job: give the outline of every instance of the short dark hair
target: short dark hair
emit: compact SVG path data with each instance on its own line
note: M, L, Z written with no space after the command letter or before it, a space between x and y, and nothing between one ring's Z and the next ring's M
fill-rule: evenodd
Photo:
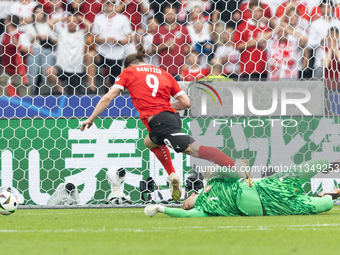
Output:
M45 11L44 13L44 9L42 5L39 4L35 6L32 13L33 19L35 18L35 14L34 14L36 10L41 8L43 12L42 12L44 15L44 20L48 19L47 18L47 15Z
M38 9L40 8L43 9L43 6L39 4L35 6L33 10L33 13ZM44 13L45 13L45 12L44 11Z
M328 34L329 33L333 31L339 34L340 34L340 31L338 27L332 26L334 27L330 27L328 30Z
M179 11L179 9L177 5L175 4L166 4L165 6L164 4L163 11L162 10L163 14L166 8L175 9L177 14Z
M331 7L334 7L334 4L332 0L321 0L320 5L327 4L331 5Z
M11 14L7 16L7 18L11 23L12 25L18 27L20 23L20 19L17 15L13 15Z

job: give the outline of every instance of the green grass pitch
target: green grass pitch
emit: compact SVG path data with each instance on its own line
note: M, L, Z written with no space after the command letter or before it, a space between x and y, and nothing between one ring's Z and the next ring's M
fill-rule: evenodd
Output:
M249 217L221 217L199 218L171 218L163 214L158 214L151 218L144 215L143 209L138 208L120 209L109 208L105 209L20 209L11 216L0 216L0 245L2 254L32 254L36 255L65 254L81 255L92 254L198 254L306 254L339 254L340 218L340 206L336 206L330 211L322 214L310 216Z

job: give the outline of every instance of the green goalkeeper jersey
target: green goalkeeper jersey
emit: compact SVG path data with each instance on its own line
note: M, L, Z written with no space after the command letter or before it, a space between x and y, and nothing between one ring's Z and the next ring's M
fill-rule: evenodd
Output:
M267 178L256 181L253 188L248 188L245 182L231 182L224 179L215 179L211 180L197 198L195 202L195 208L201 210L211 216L234 216L257 215L300 215L313 214L317 213L315 206L307 195L302 195L303 191L300 180L296 178L286 178L282 180L275 178ZM255 206L257 209L257 213L253 214Z
M193 209L187 211L170 208L166 208L165 213L174 217L196 217L219 216L242 216L247 215L251 216L274 215L305 215L314 214L330 210L333 206L332 198L328 195L321 198L309 197L303 194L302 184L308 181L320 171L328 169L329 164L326 158L317 158L306 162L300 165L292 167L288 172L279 172L268 178L255 181L252 188L248 187L247 183L243 181L241 182L230 179L212 179L197 197Z
M238 207L237 203L241 194L242 190L239 185L239 182L231 182L225 179L212 179L205 187L203 191L200 193L195 202L195 208L203 211L211 216L242 216L246 215Z

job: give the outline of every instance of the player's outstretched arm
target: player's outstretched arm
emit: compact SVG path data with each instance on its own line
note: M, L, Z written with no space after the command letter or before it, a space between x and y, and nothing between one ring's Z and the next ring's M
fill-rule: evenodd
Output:
M149 206L145 207L144 212L147 216L152 217L159 212L163 213L171 217L208 217L209 215L205 213L201 210L194 208L189 210L185 210L181 209L167 207L160 205L147 205Z
M188 210L179 209L175 208L166 207L165 206L164 213L172 217L208 217L209 215L205 213L201 210L195 208Z
M89 128L93 125L94 120L108 107L114 98L120 94L122 90L116 87L112 87L100 100L91 115L86 121L82 122L81 127L81 131L84 131L86 127Z

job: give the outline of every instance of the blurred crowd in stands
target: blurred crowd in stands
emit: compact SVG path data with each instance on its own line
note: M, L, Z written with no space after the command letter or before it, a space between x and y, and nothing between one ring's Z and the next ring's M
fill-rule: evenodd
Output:
M1 0L0 4L1 62L0 95L16 95L103 94L111 87L122 70L125 57L143 44L147 52L146 63L158 66L172 74L177 81L215 80L222 81L252 80L259 81L289 79L297 80L324 79L329 89L340 89L339 77L340 67L340 0L165 0L21 0L7 1Z

